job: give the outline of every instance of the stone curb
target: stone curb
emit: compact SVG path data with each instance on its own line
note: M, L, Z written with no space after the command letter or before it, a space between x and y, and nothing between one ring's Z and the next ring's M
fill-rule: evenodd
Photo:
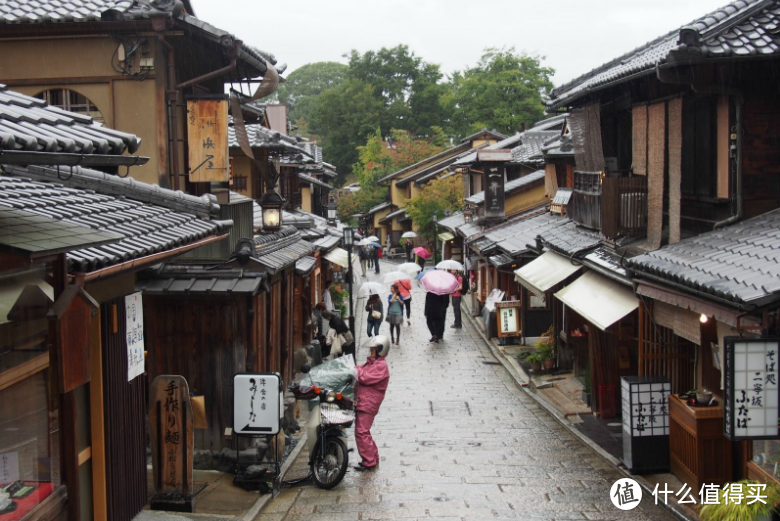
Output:
M304 430L295 447L285 461L280 470L280 481L283 481L292 466L305 446L307 441L307 434ZM272 499L272 493L262 495L246 513L241 517L241 521L253 521L257 519L266 505L270 503Z
M647 494L651 495L654 488L644 479L640 476L631 474L622 466L622 462L610 454L570 424L561 413L544 399L528 387L531 380L522 368L511 360L488 339L470 312L466 312L466 316L475 330L490 349L494 356L514 379L516 386L531 397L534 401L548 412L563 426L581 441L609 463L615 466L617 470L627 477L637 481ZM696 517L692 517L674 504L667 502L660 505L682 521L701 521Z

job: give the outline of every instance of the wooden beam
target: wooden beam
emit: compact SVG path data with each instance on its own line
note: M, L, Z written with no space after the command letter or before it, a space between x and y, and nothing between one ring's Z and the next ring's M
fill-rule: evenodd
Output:
M90 355L91 371L91 380L89 386L90 401L91 435L92 487L93 521L107 521L107 494L105 440L104 426L105 424L104 411L103 359L101 329L102 319L100 308L97 316L93 318L91 337L91 351Z

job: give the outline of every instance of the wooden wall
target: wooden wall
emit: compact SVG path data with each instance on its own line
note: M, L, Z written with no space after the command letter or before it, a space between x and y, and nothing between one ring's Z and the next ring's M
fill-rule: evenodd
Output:
M775 97L755 97L745 99L743 110L743 174L744 214L746 218L753 217L774 209L780 206L780 104Z
M212 296L207 299L148 296L144 296L144 316L146 332L146 347L148 351L147 367L149 382L161 374L176 374L184 376L192 393L205 396L208 429L195 430L195 445L197 449L221 450L225 446L230 446L223 439L223 427L232 426L232 393L230 384L235 373L247 371L246 352L248 348L248 297L218 298Z

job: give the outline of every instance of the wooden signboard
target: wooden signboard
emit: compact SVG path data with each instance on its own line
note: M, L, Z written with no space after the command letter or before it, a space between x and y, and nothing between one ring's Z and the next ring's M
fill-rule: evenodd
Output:
M515 337L519 336L521 332L520 323L520 313L521 301L509 301L505 302L497 302L495 305L498 330L498 338L509 337Z
M56 347L59 389L60 393L65 394L91 381L90 364L90 342L91 322L96 315L99 306L85 290L75 285L68 285L53 305L48 315L53 341Z
M187 116L189 163L189 176L191 182L229 182L230 170L228 140L228 99L189 99L187 103Z
M151 500L151 509L187 512L194 512L195 502L192 493L193 450L194 446L193 423L193 415L187 382L184 377L177 375L159 375L151 384L149 409L155 493Z

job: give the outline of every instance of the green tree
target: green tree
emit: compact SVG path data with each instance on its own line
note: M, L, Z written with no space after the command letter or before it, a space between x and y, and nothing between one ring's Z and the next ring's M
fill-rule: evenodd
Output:
M531 56L524 53L516 53L514 48L500 49L487 49L476 66L453 74L450 84L450 91L443 95L442 102L452 114L450 127L453 134L459 137L467 135L477 128L485 127L509 134L522 129L523 124L530 125L544 117L544 109L541 98L542 92L550 90L553 86L550 78L555 70L542 66L543 57Z
M419 233L428 240L433 240L435 232L433 220L434 213L440 219L444 218L446 210L459 211L463 209L463 183L461 177L457 175L435 179L423 187L420 193L409 201L406 207L406 212L419 227Z
M337 87L323 91L317 98L316 106L307 125L310 132L319 136L318 140L323 149L323 154L327 161L335 165L339 174L338 182L343 183L352 165L358 161L358 148L379 128L384 108L382 102L375 97L372 86L361 81L347 79Z
M300 126L301 121L306 122L310 121L317 102L317 97L326 90L338 87L345 79L349 69L347 65L335 62L318 62L304 65L286 76L285 82L280 84L276 92L278 101L286 105L288 109L288 117Z

